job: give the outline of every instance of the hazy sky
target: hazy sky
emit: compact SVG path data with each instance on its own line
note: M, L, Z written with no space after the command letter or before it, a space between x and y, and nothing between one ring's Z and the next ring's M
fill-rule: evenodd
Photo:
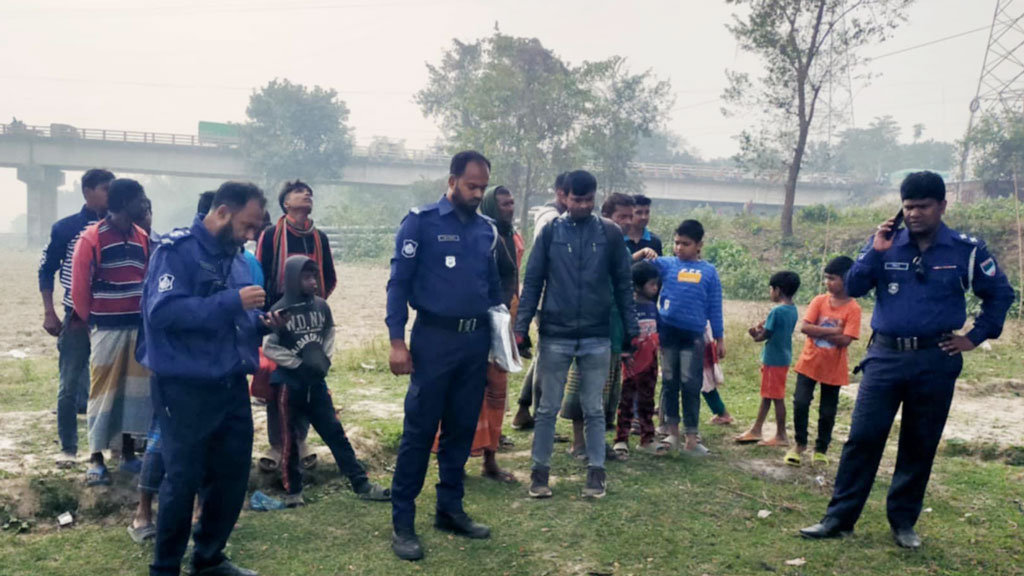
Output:
M496 22L507 35L534 36L571 63L624 55L633 70L652 69L659 77L671 80L677 101L668 126L708 157L735 153L734 135L752 118L723 118L719 111L725 68L750 69L757 63L741 52L725 27L733 10L722 0L461 0L0 0L0 119L7 123L13 115L29 124L63 123L83 127L194 134L199 120L243 122L249 93L274 77L335 88L348 105L358 141L367 143L374 134L405 139L409 148L427 145L440 134L432 120L425 119L411 97L426 81L425 61L437 62L453 37L468 41L490 34ZM988 36L984 30L934 45L878 59L867 68L875 77L868 86L853 85L855 121L865 127L873 117L889 113L900 122L908 139L912 124L924 123L927 136L950 141L963 135ZM918 0L907 22L890 41L866 51L864 55L881 55L989 25L995 0ZM0 229L26 206L24 189L11 170L0 170Z

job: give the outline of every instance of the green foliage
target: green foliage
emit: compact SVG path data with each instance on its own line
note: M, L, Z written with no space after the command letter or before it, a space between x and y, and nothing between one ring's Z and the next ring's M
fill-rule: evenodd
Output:
M1013 181L1015 171L1020 179L1024 181L1024 117L1014 111L1001 114L988 114L982 117L978 125L973 128L967 141L971 149L973 160L973 170L975 177L985 182L1002 182Z
M727 71L729 84L723 95L729 106L727 113L759 111L763 120L755 130L744 130L739 136L741 151L737 158L745 166L760 171L780 172L787 169L786 197L781 219L781 226L784 236L792 236L792 212L797 182L811 129L816 119L824 114L843 115L841 110L820 110L829 104L820 98L822 91L836 78L847 78L863 63L857 54L861 48L885 39L905 18L907 8L914 0L885 0L849 4L844 0L725 0L742 11L728 28L743 50L757 56L761 63L762 74L755 78L746 73Z
M649 71L636 75L628 73L623 59L616 56L600 62L587 62L576 68L560 58L537 39L508 36L496 29L491 36L468 43L455 40L438 65L428 64L429 83L415 96L424 114L437 120L443 129L450 152L472 147L500 161L493 164L491 182L507 185L517 196L517 204L521 207L520 226L525 229L531 194L548 189L558 173L584 163L594 166L602 190L639 190L640 182L627 167L635 156L638 139L663 121L671 102L669 83L655 79Z
M797 214L799 221L803 223L825 223L829 221L834 221L838 218L838 214L832 206L821 204L809 206L800 209Z
M251 95L246 113L249 120L242 131L241 147L250 170L261 177L265 186L300 177L307 181L320 182L338 179L351 154L352 138L347 123L349 111L335 90L316 86L312 88L282 80L275 79Z

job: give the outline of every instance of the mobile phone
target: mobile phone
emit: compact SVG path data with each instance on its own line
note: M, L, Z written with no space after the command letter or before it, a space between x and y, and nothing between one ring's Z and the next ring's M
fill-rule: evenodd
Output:
M904 219L904 212L901 208L894 219L893 224L889 232L885 235L887 239L892 239L896 232L902 227Z

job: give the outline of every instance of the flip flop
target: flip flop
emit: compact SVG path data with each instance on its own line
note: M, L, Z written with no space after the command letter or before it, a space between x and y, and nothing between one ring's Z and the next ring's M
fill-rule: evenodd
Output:
M801 455L795 450L790 449L785 455L784 460L787 465L798 467L801 465Z
M515 442L505 435L501 435L499 441L499 448L502 449L507 448L511 448L515 446Z
M132 541L138 544L142 544L147 540L155 538L157 531L155 524L150 523L136 529L132 524L127 527L127 531Z
M762 436L750 434L749 432L744 432L744 433L734 438L734 442L741 444L749 444L761 442L763 438Z
M830 463L830 459L826 454L815 452L812 458L812 465L821 465L828 466Z
M713 425L727 426L732 424L735 420L730 416L725 416L716 415L709 421Z
M108 470L105 465L90 467L86 475L86 483L88 487L101 486L106 486L111 484L111 478Z
M485 471L480 475L483 477L500 483L509 484L518 484L518 481L513 473L503 470L499 470L496 472L491 472Z
M308 470L315 468L318 462L318 457L316 453L310 450L307 443L304 441L299 444L300 463L303 469Z

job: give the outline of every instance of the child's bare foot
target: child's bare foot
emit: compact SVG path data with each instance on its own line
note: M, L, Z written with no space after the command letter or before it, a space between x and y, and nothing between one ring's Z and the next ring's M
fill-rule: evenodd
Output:
M762 436L760 432L757 432L750 430L742 434L735 437L734 440L737 443L744 444L748 444L762 441Z
M787 447L789 444L787 437L781 437L775 436L768 440L763 440L756 443L760 446L773 447Z

